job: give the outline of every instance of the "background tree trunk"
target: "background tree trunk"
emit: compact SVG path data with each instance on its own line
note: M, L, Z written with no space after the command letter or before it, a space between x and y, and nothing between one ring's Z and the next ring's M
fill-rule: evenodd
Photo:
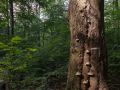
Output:
M13 7L13 0L8 0L8 17L9 29L9 35L12 36L14 35L14 20Z
M71 35L71 39L70 60L68 69L68 73L67 90L106 90L108 89L106 84L105 81L105 77L107 72L106 69L107 65L106 58L106 51L104 39L104 0L70 0L69 9L69 20Z
M114 35L114 37L115 37L117 42L119 42L119 32L120 34L119 27L119 5L118 0L113 0L113 27L116 32ZM114 43L117 44L119 43Z

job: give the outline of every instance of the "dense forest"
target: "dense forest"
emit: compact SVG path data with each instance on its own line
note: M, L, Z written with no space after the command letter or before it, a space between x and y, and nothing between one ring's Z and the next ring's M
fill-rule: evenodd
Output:
M70 21L69 16L70 18L69 12L70 14L69 7L69 0L0 0L0 90L65 90L67 85L66 86L68 70L68 65L70 57L70 43L71 39L70 32L70 27L69 23ZM105 31L104 35L106 44L107 52L107 64L104 66L108 69L106 70L107 78L106 82L110 90L120 90L120 0L103 0L104 2L103 6L104 10L104 16L102 16L104 19L104 31ZM84 11L80 11L81 14ZM75 8L76 12L78 10ZM74 90L79 90L78 88ZM74 23L72 24L79 25ZM76 1L72 0L70 1ZM90 1L96 1L92 0ZM67 89L70 90L72 89ZM86 90L88 89L83 89Z

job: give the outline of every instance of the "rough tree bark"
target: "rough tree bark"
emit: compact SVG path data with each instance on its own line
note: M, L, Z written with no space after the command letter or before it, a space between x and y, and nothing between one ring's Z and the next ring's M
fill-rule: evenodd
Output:
M108 90L108 88L105 81L106 77L106 70L107 64L106 55L106 51L104 39L104 0L70 0L69 7L69 20L71 35L71 39L70 60L68 68L68 75L67 86L67 90Z

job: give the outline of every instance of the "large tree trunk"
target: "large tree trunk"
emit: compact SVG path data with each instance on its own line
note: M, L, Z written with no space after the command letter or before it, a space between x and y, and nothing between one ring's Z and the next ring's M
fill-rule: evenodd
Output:
M108 89L106 83L105 84L107 62L106 61L106 51L104 39L104 0L70 0L69 7L69 20L71 35L71 41L70 60L68 70L68 71L67 90L106 90Z

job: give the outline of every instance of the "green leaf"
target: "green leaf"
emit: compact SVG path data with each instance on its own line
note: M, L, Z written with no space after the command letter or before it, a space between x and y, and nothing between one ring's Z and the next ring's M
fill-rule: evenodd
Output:
M38 50L35 48L27 48L28 50L32 52L36 52Z

